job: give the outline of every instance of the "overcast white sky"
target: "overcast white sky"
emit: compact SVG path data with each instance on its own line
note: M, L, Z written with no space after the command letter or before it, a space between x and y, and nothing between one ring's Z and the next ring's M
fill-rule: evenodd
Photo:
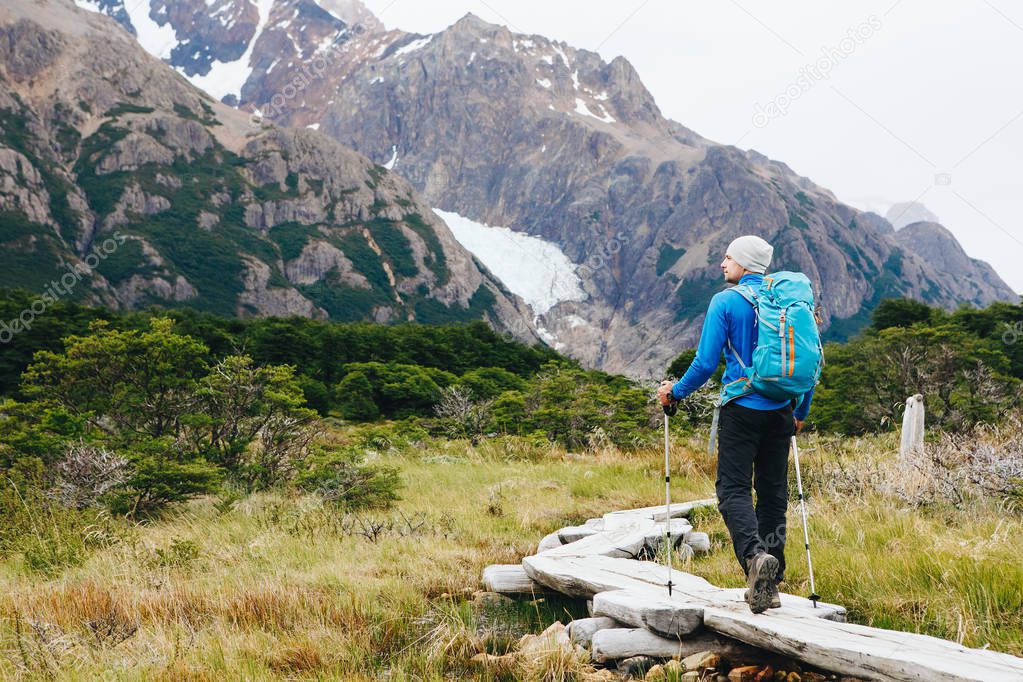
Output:
M1023 150L1023 4L1006 0L864 0L844 3L797 0L770 4L748 0L681 2L674 0L558 0L363 0L387 26L422 33L438 32L469 12L522 33L536 33L599 52L606 61L622 54L633 64L665 114L710 139L760 151L826 187L848 204L884 213L892 203L917 199L940 217L971 256L989 261L1016 292L1023 292L1023 175L1019 166ZM783 115L767 114L765 107L787 91L793 95ZM819 72L798 79L812 65Z

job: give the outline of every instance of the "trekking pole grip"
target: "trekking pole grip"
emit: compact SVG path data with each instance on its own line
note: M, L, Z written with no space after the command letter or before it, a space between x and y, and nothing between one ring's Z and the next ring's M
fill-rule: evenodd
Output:
M662 406L664 414L669 417L675 416L677 412L677 401L673 401L668 404Z

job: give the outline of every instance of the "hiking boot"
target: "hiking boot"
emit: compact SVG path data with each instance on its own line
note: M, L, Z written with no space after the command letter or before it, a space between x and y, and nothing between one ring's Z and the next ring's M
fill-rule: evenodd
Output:
M760 552L748 560L749 571L748 576L748 589L746 593L746 600L754 614L760 613L772 607L773 596L776 592L776 577L779 566L777 558L765 552Z
M769 608L780 608L781 606L780 594L777 586L779 582L775 582L772 586L771 591L771 599ZM748 598L749 590L747 589L744 593L744 598L748 603Z

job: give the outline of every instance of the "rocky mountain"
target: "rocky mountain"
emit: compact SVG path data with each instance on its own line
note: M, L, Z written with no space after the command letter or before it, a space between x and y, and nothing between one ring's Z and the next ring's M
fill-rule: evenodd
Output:
M717 265L729 240L742 233L755 232L775 244L774 268L804 270L815 282L826 328L835 339L852 333L869 319L869 311L885 296L908 296L949 308L1018 298L997 276L938 277L910 238L898 240L887 221L839 202L831 192L760 154L714 143L664 116L629 62L620 56L607 64L599 55L536 35L520 35L469 15L440 33L427 36L384 30L363 19L347 21L338 13L334 43L319 22L300 27L301 0L217 0L212 7L266 18L245 47L239 105L265 119L294 126L313 126L402 175L455 226L456 233L492 271L508 260L528 264L505 275L506 286L525 296L526 281L542 276L547 294L530 301L537 325L548 342L594 367L641 376L659 374L668 358L697 339L707 300L723 286ZM174 41L189 41L199 34L201 20L171 22L155 0L146 20L173 29ZM227 47L205 32L203 53L224 54ZM202 14L205 1L183 0L195 16ZM508 232L538 241L525 244L508 237ZM563 255L571 272L543 273L561 268ZM167 56L182 70L190 66Z
M988 263L968 256L952 233L946 228L938 223L922 221L909 224L898 230L895 235L896 240L908 250L911 249L916 256L924 260L935 274L944 279L954 278L959 280L963 286L972 288L975 297L981 297L987 292L1002 286L1002 280ZM1011 300L1016 302L1018 298Z
M53 298L65 297L122 308L185 305L229 315L299 315L347 320L438 322L481 318L522 338L536 338L520 303L474 260L405 180L316 131L280 129L213 100L145 51L109 18L78 9L68 0L36 0L0 5L0 138L0 286L16 286Z

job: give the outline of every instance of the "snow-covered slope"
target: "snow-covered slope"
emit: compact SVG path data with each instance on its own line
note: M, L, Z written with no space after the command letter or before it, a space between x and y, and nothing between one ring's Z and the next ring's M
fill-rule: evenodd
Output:
M111 16L136 37L143 49L167 62L196 86L218 99L234 105L244 100L243 92L250 80L273 81L270 72L277 68L283 73L296 63L309 59L362 33L383 31L383 27L358 0L173 0L74 0L79 7ZM296 87L289 77L286 81L273 82L270 93L282 92L288 83Z
M209 71L204 75L197 74L189 76L181 67L175 67L196 86L218 99L222 100L230 94L238 98L244 85L251 75L253 69L252 62L252 54L256 44L266 27L274 0L257 0L257 9L259 18L254 35L241 57L231 61L212 60Z
M451 212L434 209L435 213L443 219L461 245L471 252L513 293L521 297L530 307L535 315L542 315L559 302L584 300L586 296L582 288L582 283L576 272L576 267L557 245L538 237L516 232L508 228L488 226Z

